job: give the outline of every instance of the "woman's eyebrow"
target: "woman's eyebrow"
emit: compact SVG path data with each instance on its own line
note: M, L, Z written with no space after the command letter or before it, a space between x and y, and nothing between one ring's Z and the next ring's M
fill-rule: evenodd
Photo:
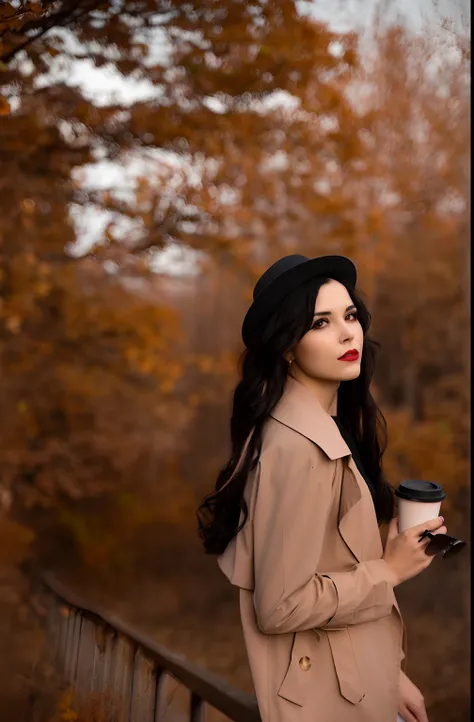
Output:
M330 315L333 313L330 311L326 311L322 312L318 312L314 314L314 317L324 315ZM357 310L355 305L350 305L345 309L345 313L346 313L351 310Z

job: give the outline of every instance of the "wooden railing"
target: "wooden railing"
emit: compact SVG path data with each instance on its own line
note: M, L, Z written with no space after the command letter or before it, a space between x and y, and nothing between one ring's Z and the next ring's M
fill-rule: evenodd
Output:
M50 575L45 575L43 579L47 608L47 628L58 671L73 687L75 696L79 702L96 693L110 701L115 711L111 718L120 722L148 722L175 721L171 715L166 715L166 682L171 678L176 680L188 690L189 700L186 722L205 722L207 707L218 710L233 722L261 722L255 698L233 687L220 677L200 668L151 640L142 633L112 615L85 602Z

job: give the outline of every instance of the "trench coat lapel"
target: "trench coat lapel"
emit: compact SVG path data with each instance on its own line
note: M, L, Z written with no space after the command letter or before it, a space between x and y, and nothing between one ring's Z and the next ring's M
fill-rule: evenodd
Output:
M301 383L288 375L284 392L280 400L271 413L272 417L305 436L318 445L331 460L342 459L349 456L347 464L343 464L341 490L338 517L338 525L339 533L358 561L363 561L363 549L366 545L363 538L364 530L360 528L360 520L356 507L362 497L358 471L352 458L351 451L342 437L332 415L337 415L337 398L328 413L324 410L315 394Z
M362 494L358 477L358 471L351 455L346 466L343 471L338 519L338 526L339 532L345 542L359 562L364 561L364 548L367 548L367 541L364 537L370 530L361 528L359 513L357 506L362 498ZM361 483L366 483L363 479Z

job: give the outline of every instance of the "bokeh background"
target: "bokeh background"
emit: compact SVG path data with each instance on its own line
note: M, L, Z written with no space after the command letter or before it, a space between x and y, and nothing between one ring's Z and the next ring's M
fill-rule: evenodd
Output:
M385 468L394 487L405 477L440 481L448 493L443 509L449 532L469 541L470 75L469 4L463 0L352 1L126 0L12 0L0 4L0 719L6 722L92 722L85 712L71 707L47 663L32 581L46 568L84 596L141 627L148 635L249 692L253 692L240 626L236 592L202 550L196 532L195 508L211 489L229 451L228 415L241 352L240 327L256 279L269 264L285 253L348 254L358 265L360 284L373 315L373 334L382 346L373 390L390 426ZM437 558L427 571L396 590L408 629L408 674L424 693L431 722L465 722L469 717L469 549L449 563ZM175 721L180 691L170 701L168 722Z

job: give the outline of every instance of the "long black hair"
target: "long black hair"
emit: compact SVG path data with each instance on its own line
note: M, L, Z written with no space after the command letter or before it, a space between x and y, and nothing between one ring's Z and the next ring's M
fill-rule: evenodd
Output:
M289 366L285 356L312 327L316 299L322 285L331 279L325 278L308 280L287 296L262 329L261 333L244 352L241 359L241 378L233 393L233 407L230 425L232 449L231 457L218 475L214 491L206 496L197 510L198 532L207 554L222 554L231 539L243 528L248 516L248 508L242 495L249 472L255 468L261 452L263 427L269 415L283 394ZM353 437L358 447L363 467L375 486L375 507L378 523L391 521L394 509L393 489L384 476L382 469L382 456L387 446L387 425L370 392L370 385L374 372L378 343L368 336L371 316L361 297L355 292L347 289L357 310L364 336L364 342L360 374L355 380L341 381L338 391L337 413L341 424ZM239 527L241 510L245 515Z

